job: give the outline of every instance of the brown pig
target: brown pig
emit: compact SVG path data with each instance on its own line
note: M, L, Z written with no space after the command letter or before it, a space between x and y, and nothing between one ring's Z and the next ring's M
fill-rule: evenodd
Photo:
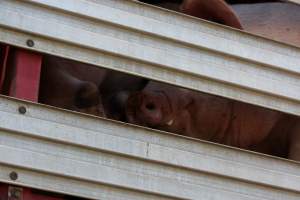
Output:
M106 70L93 67L86 64L76 62L57 57L47 55L43 57L43 62L41 76L39 96L39 102L58 107L100 116L105 116L101 98L99 93L98 86L103 80L106 75Z
M279 112L248 104L219 97L203 93L180 88L173 86L152 81L145 87L143 91L132 94L127 101L127 107L126 114L128 122L182 135L214 142L246 149L253 150L293 159L300 159L300 124L295 117L288 116Z
M124 102L130 92L142 89L148 82L146 79L129 75L123 73L105 69L82 63L53 56L45 55L43 58L43 64L42 66L39 102L58 107L86 113L89 114L121 120L125 118Z

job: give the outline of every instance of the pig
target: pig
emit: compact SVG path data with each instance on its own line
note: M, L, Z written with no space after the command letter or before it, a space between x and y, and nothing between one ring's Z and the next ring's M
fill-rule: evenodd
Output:
M297 117L291 116L272 110L204 93L189 90L153 81L151 81L142 91L133 93L128 97L126 108L126 116L127 122L174 133L181 135L223 144L245 149L252 150L297 160L300 160L300 123Z
M139 77L135 77L127 74L90 65L49 55L44 55L43 60L40 84L39 97L39 102L50 105L62 108L85 113L95 115L102 117L106 117L118 120L123 120L125 117L125 111L124 102L130 92L140 90L147 84L148 80Z
M79 112L105 117L105 114L104 110L99 92L98 86L104 79L107 74L107 71L103 69L93 67L86 64L48 55L44 55L43 59L40 83L39 96L39 102L50 105Z
M153 4L162 7L180 12L199 18L218 23L236 28L242 29L241 23L239 22L238 18L231 8L227 4L224 0L168 0L139 0L142 2Z
M265 37L299 47L300 45L300 5L294 3L284 2L274 2L272 3L243 4L231 5L234 11L238 17L244 29L249 32Z
M296 46L300 46L300 28L299 24L300 18L300 5L298 4L287 1L275 0L226 0L227 3L234 4L229 6L222 0L216 0L212 1L208 0L178 0L180 1L172 0L141 0L141 1L187 14L200 18L215 22L236 28L268 38Z

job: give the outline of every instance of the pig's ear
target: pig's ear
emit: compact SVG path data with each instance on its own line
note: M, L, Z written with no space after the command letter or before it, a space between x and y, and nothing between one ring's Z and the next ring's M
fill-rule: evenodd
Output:
M181 12L190 15L207 20L222 24L236 28L241 29L242 29L241 23L240 22L238 18L234 12L224 0L184 0L180 8Z

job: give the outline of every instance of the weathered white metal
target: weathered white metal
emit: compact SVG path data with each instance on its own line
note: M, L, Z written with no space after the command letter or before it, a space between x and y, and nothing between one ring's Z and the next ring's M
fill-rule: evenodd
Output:
M124 124L89 116L77 114L65 111L12 99L0 97L0 182L5 182L95 199L220 199L224 200L277 199L299 199L300 191L300 174L299 165L296 163L217 145L138 127ZM19 177L15 182L9 179L10 171L16 171ZM18 113L18 106L25 106L27 110L25 114Z
M204 21L176 13L126 0L65 0L29 0L25 1L9 0L1 0L0 5L0 41L27 48L26 41L29 37L35 41L34 50L45 52L73 59L154 79L246 102L293 114L300 115L300 49Z

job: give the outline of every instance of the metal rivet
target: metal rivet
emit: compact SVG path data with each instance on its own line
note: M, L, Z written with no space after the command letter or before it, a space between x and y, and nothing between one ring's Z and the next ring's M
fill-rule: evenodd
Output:
M18 179L18 174L14 171L12 171L9 175L10 179L14 181Z
M20 106L18 109L19 113L21 114L25 114L26 112L26 108L24 106Z
M34 45L34 41L30 39L29 38L26 42L27 46L29 47L33 47Z

